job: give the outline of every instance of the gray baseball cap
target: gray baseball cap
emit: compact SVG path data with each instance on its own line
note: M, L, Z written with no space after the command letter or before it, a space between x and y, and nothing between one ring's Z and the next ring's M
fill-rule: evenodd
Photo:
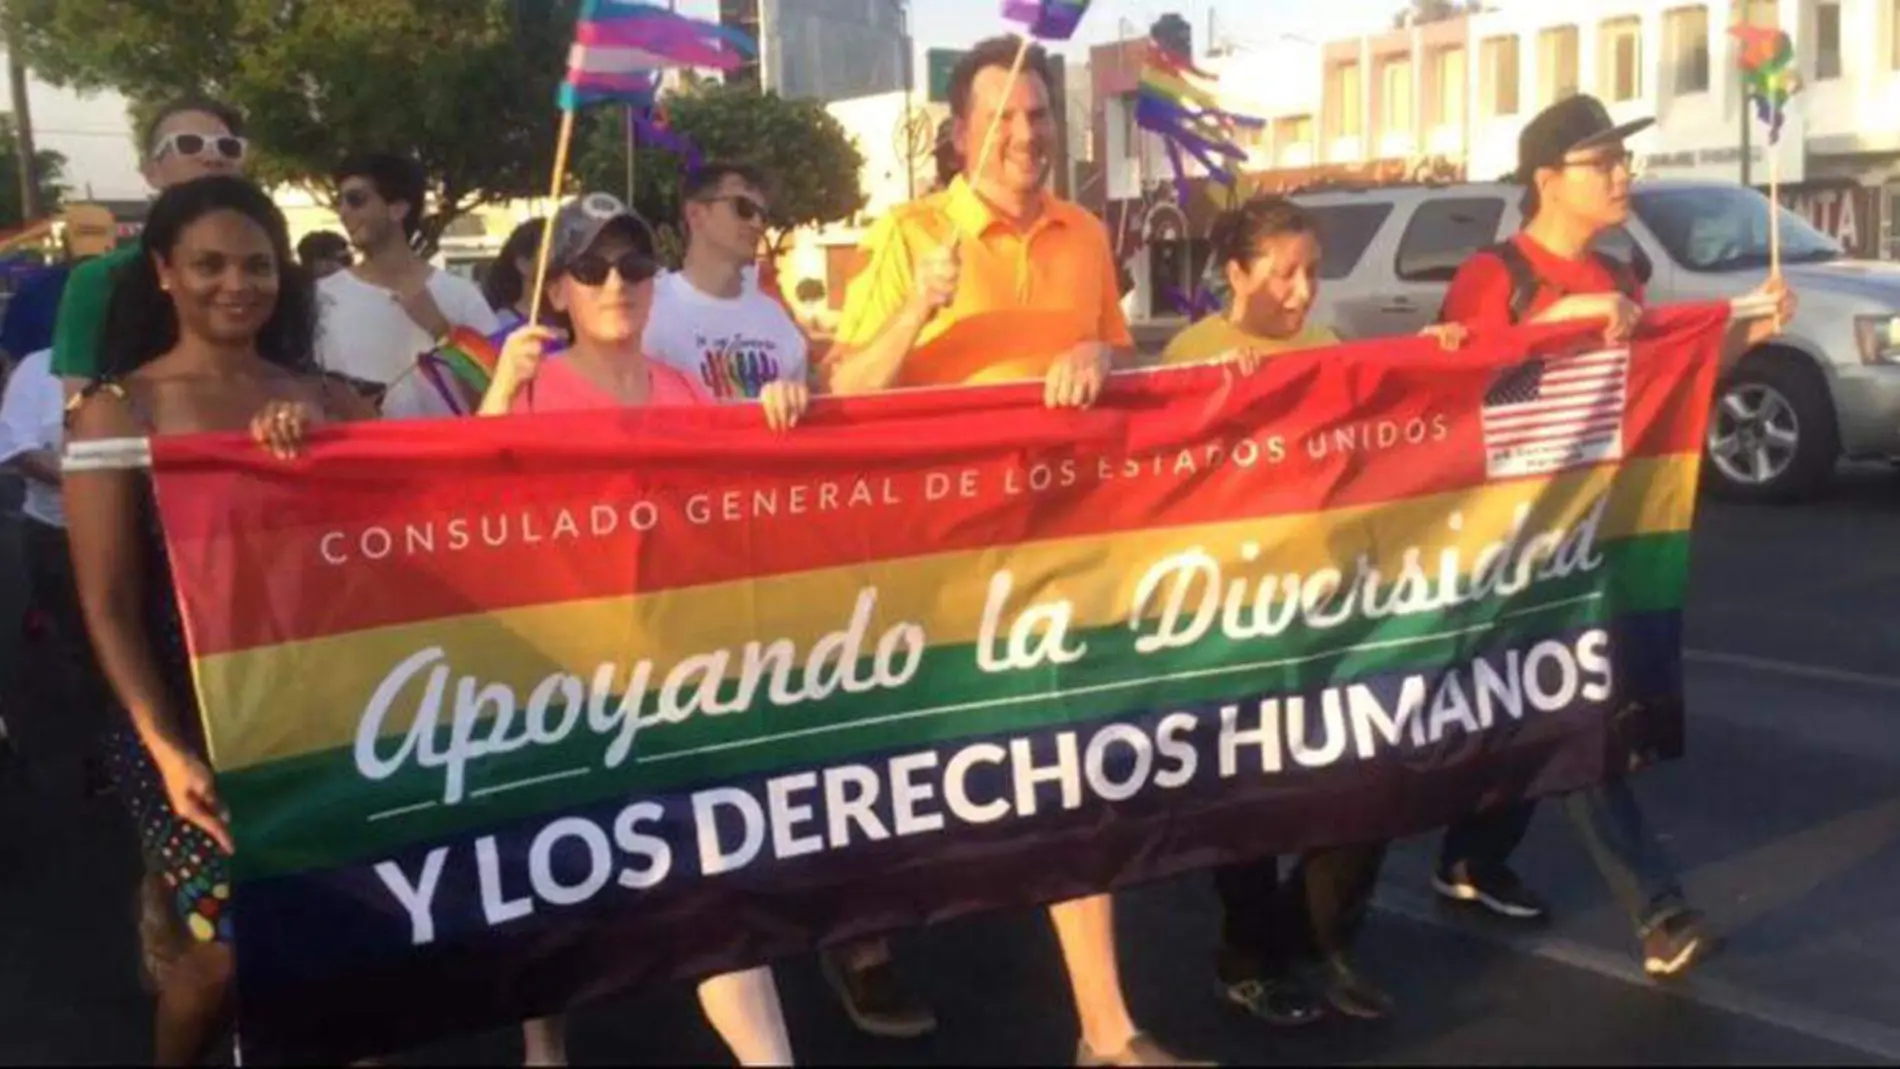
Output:
M650 226L616 197L606 193L596 192L582 195L569 201L558 210L554 218L549 258L550 272L561 272L576 258L582 255L610 228L618 227L645 255L655 256L655 240Z

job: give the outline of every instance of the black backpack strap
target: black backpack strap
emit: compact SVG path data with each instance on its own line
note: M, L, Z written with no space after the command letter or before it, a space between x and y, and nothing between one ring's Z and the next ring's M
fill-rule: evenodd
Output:
M1541 288L1541 282L1533 266L1515 242L1507 240L1492 246L1485 251L1498 258L1505 268L1510 282L1509 322L1515 325L1521 322L1528 314Z
M1639 302L1639 283L1633 268L1622 261L1599 250L1593 250L1593 256L1612 279L1618 293L1633 302Z

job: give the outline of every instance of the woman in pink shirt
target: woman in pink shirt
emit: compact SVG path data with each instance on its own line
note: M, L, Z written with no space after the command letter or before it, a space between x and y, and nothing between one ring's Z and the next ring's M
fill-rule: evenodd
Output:
M596 192L567 203L554 218L546 298L551 307L571 320L572 346L555 356L547 353L561 336L544 327L523 327L508 338L480 410L482 415L525 414L650 405L710 404L713 400L696 381L660 362L646 358L641 342L652 305L657 266L649 228L612 196ZM759 397L769 426L779 431L795 425L810 400L804 383L775 382Z
M570 202L554 217L546 300L571 323L571 346L555 355L548 352L563 336L540 326L520 327L505 342L493 380L480 408L480 415L527 414L652 405L694 405L715 403L697 382L644 354L641 342L652 305L657 267L649 228L613 197L594 193ZM769 965L707 979L698 990L706 1017L742 1065L791 1065L792 1053L773 975ZM769 427L780 431L795 426L810 400L804 383L775 382L760 397ZM547 1018L527 1024L529 1060L546 1064L566 1060L561 1019Z

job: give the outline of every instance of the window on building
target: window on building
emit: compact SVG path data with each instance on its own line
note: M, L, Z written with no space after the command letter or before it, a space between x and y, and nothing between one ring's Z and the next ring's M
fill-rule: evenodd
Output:
M1815 7L1815 76L1817 80L1829 80L1841 78L1842 71L1841 5L1837 2L1822 2Z
M1313 124L1310 116L1291 116L1275 119L1273 125L1273 135L1276 158L1281 166L1296 166L1313 161Z
M1778 26L1780 16L1778 0L1731 0L1732 21L1764 26Z
M1890 47L1890 65L1893 69L1900 70L1900 0L1890 0L1889 25Z
M1537 64L1539 87L1539 106L1543 107L1579 93L1579 35L1576 26L1563 26L1543 30L1539 32Z
M1499 228L1506 205L1501 197L1471 197L1431 200L1421 205L1409 221L1401 238L1396 263L1396 272L1402 280L1417 282L1449 282L1459 268L1473 253L1497 241Z
M1709 18L1707 7L1699 5L1671 10L1665 14L1665 47L1668 53L1672 91L1676 96L1706 92L1710 86Z
M1383 62L1380 67L1381 91L1381 133L1388 135L1410 135L1416 130L1416 115L1413 90L1413 69L1410 59L1394 59Z
M1451 47L1439 50L1432 56L1434 89L1430 98L1427 124L1433 128L1463 124L1465 113L1467 72L1465 48Z
M1332 115L1329 124L1335 137L1357 137L1363 132L1363 86L1359 64L1355 62L1336 65L1330 73L1326 96Z
M1392 204L1361 203L1313 206L1308 209L1321 236L1322 257L1319 273L1323 280L1340 280L1350 276L1392 212Z
M1619 18L1603 21L1599 27L1599 83L1601 95L1611 102L1624 102L1638 99L1642 92L1641 63L1641 21L1637 18Z
M1499 36L1482 41L1480 53L1480 105L1485 117L1503 117L1516 115L1519 109L1518 98L1520 81L1519 60L1519 39L1515 36Z
M1142 131L1136 122L1137 104L1137 96L1131 93L1119 96L1119 108L1122 118L1124 157L1130 160L1140 159L1142 155Z

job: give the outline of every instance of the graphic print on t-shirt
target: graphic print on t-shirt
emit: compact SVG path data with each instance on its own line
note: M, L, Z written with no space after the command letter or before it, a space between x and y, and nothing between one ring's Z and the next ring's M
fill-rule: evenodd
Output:
M766 385L780 378L783 368L777 356L777 345L770 340L754 338L738 333L726 338L712 338L696 333L695 342L701 353L700 377L714 398L721 401L758 399Z

